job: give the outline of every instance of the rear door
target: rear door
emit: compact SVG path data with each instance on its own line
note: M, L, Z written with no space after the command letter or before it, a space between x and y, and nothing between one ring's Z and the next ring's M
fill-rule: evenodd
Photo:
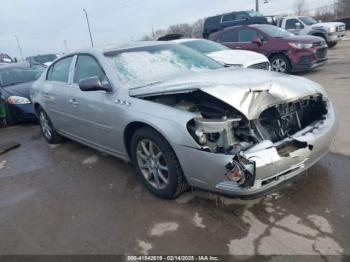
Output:
M43 106L46 112L49 116L55 128L59 130L64 130L67 123L67 94L70 90L69 79L72 66L73 56L69 56L59 60L50 66L45 79L42 90L43 102Z
M241 47L237 44L238 40L237 32L233 30L228 30L220 33L217 38L216 41L232 49L241 49Z

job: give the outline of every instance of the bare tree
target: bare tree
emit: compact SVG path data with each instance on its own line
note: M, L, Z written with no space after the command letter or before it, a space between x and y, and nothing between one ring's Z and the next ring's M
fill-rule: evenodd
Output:
M306 0L295 0L295 7L294 7L296 15L305 15L307 11L307 5Z
M335 13L337 17L338 18L342 18L349 17L350 15L350 0L337 0L335 7Z
M156 40L160 37L169 34L180 34L184 36L186 38L202 38L203 27L204 23L204 19L201 19L192 24L184 23L171 25L166 29L162 29L154 31L150 34L146 36L145 36L141 39L147 41L152 40Z

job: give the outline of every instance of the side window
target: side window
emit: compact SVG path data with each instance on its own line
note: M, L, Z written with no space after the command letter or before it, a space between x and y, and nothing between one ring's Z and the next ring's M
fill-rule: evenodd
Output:
M251 42L254 38L258 37L258 33L254 30L247 29L243 29L238 32L238 42Z
M80 80L86 78L97 76L99 77L101 81L102 81L106 80L106 76L103 70L95 58L89 55L79 55L77 59L75 70L74 78L73 82L78 84Z
M73 58L72 56L70 57L65 58L61 60L60 60L51 66L48 72L47 76L47 80L51 81L68 82L69 76L69 72L70 66Z
M245 20L249 19L249 16L247 14L243 13L240 13L236 14L236 20Z
M237 33L236 31L228 31L230 32L225 32L221 34L219 38L220 42L238 42L238 38Z
M303 27L303 25L299 20L295 19L288 19L286 22L286 28L284 29L296 29L296 24L299 23L301 24L301 27Z
M221 21L222 23L229 22L236 20L236 14L232 13L233 14L229 14L223 15Z

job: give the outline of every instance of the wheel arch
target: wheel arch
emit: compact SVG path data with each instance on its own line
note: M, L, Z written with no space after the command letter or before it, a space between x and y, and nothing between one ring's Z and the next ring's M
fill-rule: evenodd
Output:
M34 104L35 113L38 114L38 109L41 108L42 108L40 104L36 102Z
M153 126L148 123L140 121L134 121L132 122L131 122L125 127L123 137L124 145L126 150L127 156L128 156L130 160L132 160L131 153L131 140L135 132L139 129L145 127L151 128L152 129L158 133L171 145L170 141L167 138L159 129Z

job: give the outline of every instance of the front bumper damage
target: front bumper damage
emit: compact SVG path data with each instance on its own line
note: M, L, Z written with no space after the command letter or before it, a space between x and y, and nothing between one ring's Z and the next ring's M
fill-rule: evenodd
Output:
M202 151L197 149L180 145L175 145L174 148L179 159L188 182L192 186L230 197L249 198L253 198L279 187L284 182L296 177L301 174L317 162L327 153L335 135L338 124L336 113L330 103L325 119L307 127L290 137L276 143L266 140L241 153L244 158L254 163L255 173L254 181L248 186L243 186L236 182L228 180L225 175L227 172L227 165L237 156ZM287 152L282 152L278 149L281 144L291 141L296 141L306 145Z

